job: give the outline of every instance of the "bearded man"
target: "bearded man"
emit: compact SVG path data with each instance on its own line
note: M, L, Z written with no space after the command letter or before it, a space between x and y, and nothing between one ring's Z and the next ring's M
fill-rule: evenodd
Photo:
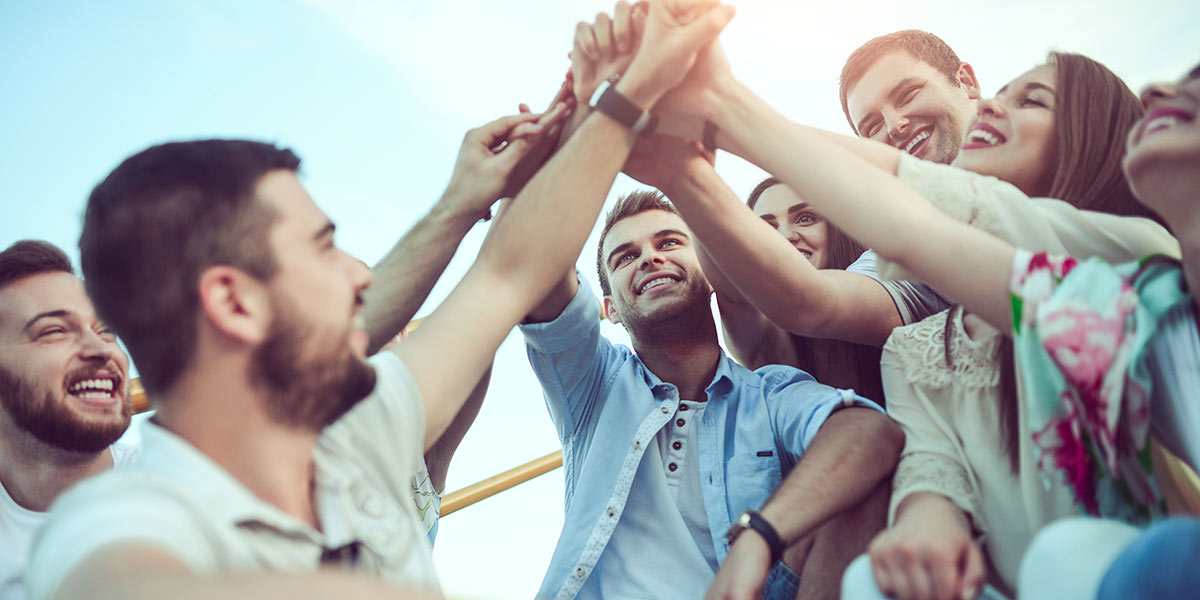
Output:
M0 253L0 548L0 599L25 599L24 576L28 548L47 516L48 507L62 491L87 476L130 462L137 455L137 445L116 443L129 426L131 413L127 387L128 360L111 331L99 320L67 256L58 248L44 241L19 241Z

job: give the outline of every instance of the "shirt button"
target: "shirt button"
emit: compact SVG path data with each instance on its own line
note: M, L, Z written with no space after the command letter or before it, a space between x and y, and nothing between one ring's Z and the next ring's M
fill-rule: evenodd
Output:
M607 514L610 518L611 517L615 515L615 511L611 507L607 507Z
M682 448L682 444L680 441L677 441L673 442L672 446L674 450L679 450Z
M664 414L666 414L670 411L669 410L666 406L662 406L661 408L661 412Z
M682 427L686 425L686 421L682 418L678 418L680 419L677 419L676 424L678 427Z
M688 410L688 406L685 404L681 404L679 408L680 411L686 411Z
M633 443L633 448L640 448L640 440L635 440Z
M678 467L676 463L670 463L668 466L669 471L674 472L678 469Z

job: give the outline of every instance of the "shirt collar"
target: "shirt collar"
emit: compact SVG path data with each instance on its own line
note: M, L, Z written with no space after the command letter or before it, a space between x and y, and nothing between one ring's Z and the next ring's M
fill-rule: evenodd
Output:
M203 505L205 511L232 526L238 526L245 523L259 523L285 533L302 535L318 542L323 538L313 527L289 515L253 494L247 487L209 457L183 438L150 420L141 424L142 449L141 454L141 465L159 476L170 480L187 494ZM317 472L323 472L318 465Z
M733 362L722 350L716 371L712 380L705 389L710 400L729 391L733 388ZM633 357L647 387L653 390L659 389L663 390L675 388L674 384L664 382L645 365L635 353Z

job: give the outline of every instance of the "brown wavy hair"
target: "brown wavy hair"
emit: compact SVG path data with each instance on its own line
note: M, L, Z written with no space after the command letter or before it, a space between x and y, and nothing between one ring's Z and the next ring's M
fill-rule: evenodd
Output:
M793 365L807 372L823 383L852 388L860 395L884 404L880 367L881 349L873 346L863 345L841 340L826 339L790 334L791 342L797 356L797 364ZM866 248L827 220L827 241L822 268L845 269L862 255ZM747 204L753 209L764 192L771 187L783 184L777 178L769 177L758 184L748 197ZM828 365L851 365L851 373L825 373L816 360L817 356L829 357Z
M1145 217L1162 222L1155 214L1136 200L1122 172L1125 138L1145 112L1138 97L1117 75L1100 63L1080 54L1050 52L1046 62L1056 68L1055 110L1053 117L1057 152L1048 196L1065 201L1077 208L1123 216ZM1014 474L1019 466L1018 403L1012 340L1006 334L999 345L1000 359L1000 433ZM945 332L945 356L948 366L953 364L950 346L952 319L948 317Z

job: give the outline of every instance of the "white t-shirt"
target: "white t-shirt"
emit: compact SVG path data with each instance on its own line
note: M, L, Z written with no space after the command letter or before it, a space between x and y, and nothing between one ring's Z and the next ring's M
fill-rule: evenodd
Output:
M418 520L410 482L423 458L424 411L415 382L401 359L387 351L369 359L378 375L375 391L340 420L322 432L314 452L315 472L314 499L321 530L289 515L261 499L211 459L182 438L150 421L142 425L142 456L134 465L93 478L60 497L31 554L26 580L30 598L38 600L52 596L65 577L84 560L114 543L133 542L164 549L197 575L267 572L313 572L326 565L371 575L409 589L438 590L427 534Z
M0 546L3 550L0 554L0 600L25 600L24 578L29 552L35 536L48 517L48 513L33 511L19 506L0 482ZM133 444L119 442L110 447L115 467L120 467L131 462L138 456L140 446Z

